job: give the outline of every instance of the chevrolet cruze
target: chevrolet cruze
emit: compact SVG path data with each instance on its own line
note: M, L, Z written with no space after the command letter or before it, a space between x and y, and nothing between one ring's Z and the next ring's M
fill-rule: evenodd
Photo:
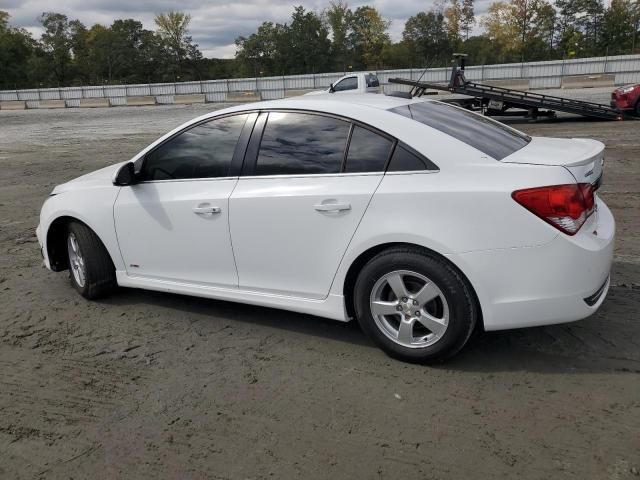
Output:
M530 137L514 129L474 113L436 101L375 95L321 95L237 106L203 115L169 132L128 161L93 172L56 187L43 205L37 233L46 266L54 271L70 270L72 287L89 300L108 294L117 286L149 289L286 309L343 321L356 319L367 334L390 355L410 361L442 360L461 350L476 327L497 330L573 321L592 315L602 303L609 287L615 225L611 212L596 193L602 178L604 144L593 140Z

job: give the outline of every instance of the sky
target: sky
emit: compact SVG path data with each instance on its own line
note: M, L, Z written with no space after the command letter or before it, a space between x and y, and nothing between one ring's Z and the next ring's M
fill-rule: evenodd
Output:
M71 19L78 19L88 27L96 23L109 25L116 19L133 18L142 22L146 29L156 29L153 20L155 14L171 10L179 10L191 14L190 33L206 57L231 58L235 55L234 39L241 35L246 36L254 32L263 21L270 21L284 23L289 21L294 5L303 5L306 9L320 12L329 6L329 0L299 0L294 3L283 0L248 0L233 2L226 0L182 0L178 2L174 0L58 0L0 0L0 10L8 11L11 16L10 23L15 26L24 27L38 39L42 32L38 19L42 12L51 11L65 14ZM370 5L378 9L384 18L391 21L389 32L393 41L399 41L406 20L417 12L428 10L433 6L433 0L373 0L366 2L348 1L349 8L354 9L362 5ZM476 0L476 15L484 13L491 0Z

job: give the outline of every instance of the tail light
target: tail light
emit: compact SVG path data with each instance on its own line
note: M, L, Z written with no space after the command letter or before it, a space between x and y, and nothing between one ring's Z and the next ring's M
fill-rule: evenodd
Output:
M579 230L594 210L594 187L588 183L580 184L571 184L550 186L518 190L512 193L512 197L515 201L540 218L568 235L575 235Z

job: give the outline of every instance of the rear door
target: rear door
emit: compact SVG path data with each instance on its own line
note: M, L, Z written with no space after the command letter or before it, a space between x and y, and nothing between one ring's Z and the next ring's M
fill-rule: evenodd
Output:
M381 179L393 145L393 140L339 118L299 112L271 112L261 114L254 130L245 161L245 169L230 199L230 228L241 289L318 299L326 298L342 257Z

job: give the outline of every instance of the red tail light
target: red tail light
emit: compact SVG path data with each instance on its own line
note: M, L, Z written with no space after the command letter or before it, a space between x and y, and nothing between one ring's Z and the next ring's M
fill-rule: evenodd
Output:
M519 190L512 193L512 198L521 205L534 214L568 235L576 234L594 210L594 190L592 185L588 183L549 186Z

